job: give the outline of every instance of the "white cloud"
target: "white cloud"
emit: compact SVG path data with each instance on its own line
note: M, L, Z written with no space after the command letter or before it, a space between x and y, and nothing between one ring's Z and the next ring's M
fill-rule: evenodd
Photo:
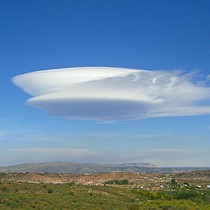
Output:
M210 89L205 82L201 81L194 82L195 74L186 74L176 71L156 71L129 69L122 68L100 67L79 67L77 68L72 68L52 70L39 71L17 76L13 78L13 82L33 97L27 101L27 104L42 109L51 115L64 117L74 119L97 120L102 121L129 120L133 120L154 117L181 116L186 116L210 114L210 105L199 105L205 100L210 99Z

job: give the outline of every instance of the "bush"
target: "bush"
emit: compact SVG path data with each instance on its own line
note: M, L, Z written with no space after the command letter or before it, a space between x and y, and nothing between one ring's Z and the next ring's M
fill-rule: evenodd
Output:
M104 184L112 184L121 185L125 185L129 184L129 181L126 179L122 179L124 180L110 180L105 182Z
M75 182L70 182L69 181L68 186L74 186L75 184Z
M52 194L53 192L53 191L50 187L48 190L48 194Z
M9 191L7 187L5 186L4 186L1 188L2 192L8 192Z
M132 204L131 206L130 204L129 210L140 210L140 206L137 204Z

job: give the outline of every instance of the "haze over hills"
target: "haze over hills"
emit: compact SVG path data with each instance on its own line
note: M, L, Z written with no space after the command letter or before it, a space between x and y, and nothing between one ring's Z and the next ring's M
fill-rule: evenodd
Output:
M43 172L54 173L75 173L79 174L88 173L94 173L111 172L115 172L138 171L143 168L153 168L157 167L153 164L147 163L134 163L114 164L106 164L88 163L80 164L82 163L68 162L50 162L46 163L30 163L18 165L8 166L4 167L0 167L0 172L15 172L19 173L24 172L39 173Z
M160 168L155 165L156 164L146 163L134 163L112 164L106 164L88 163L80 164L82 163L68 162L49 162L47 163L30 163L18 165L8 166L4 167L0 167L0 172L10 172L21 173L25 172L36 173L72 173L76 174L93 173L117 172L135 172L158 173L166 173L183 172L197 170L199 170L210 169L206 167L183 167L164 167Z

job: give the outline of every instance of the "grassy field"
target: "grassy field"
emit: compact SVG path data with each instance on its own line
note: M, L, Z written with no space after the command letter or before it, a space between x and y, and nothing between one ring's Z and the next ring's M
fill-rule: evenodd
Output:
M167 210L173 210L177 209L184 210L192 210L197 209L206 210L210 209L210 190L187 189L175 188L166 190L150 191L139 189L128 185L122 186L123 185L105 186L94 186L77 184L73 183L61 184L31 183L21 182L0 181L0 209L50 209L71 209L98 210L102 209L113 210L139 210L137 209L154 210L158 209Z

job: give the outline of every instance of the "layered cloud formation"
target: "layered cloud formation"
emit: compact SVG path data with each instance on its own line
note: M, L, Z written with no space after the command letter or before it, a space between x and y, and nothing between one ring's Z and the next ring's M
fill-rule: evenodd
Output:
M30 105L42 109L51 115L64 117L72 119L97 120L102 121L129 120L135 120L153 117L180 116L186 116L210 114L210 88L208 85L209 75L201 81L193 74L187 74L177 71L156 71L129 69L122 68L100 67L79 67L77 68L72 68L38 71L17 76L13 78L13 82L27 93L33 96L26 103Z

